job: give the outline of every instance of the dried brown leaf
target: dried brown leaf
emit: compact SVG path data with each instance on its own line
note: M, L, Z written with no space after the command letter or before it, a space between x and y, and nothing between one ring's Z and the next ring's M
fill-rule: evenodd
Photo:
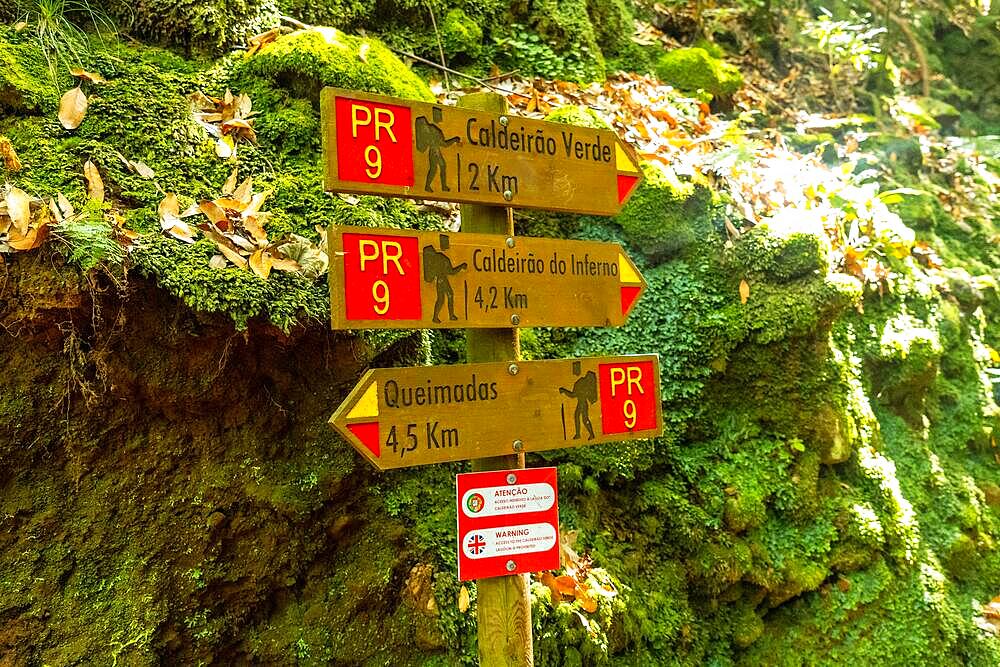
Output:
M250 57L266 45L276 40L281 33L281 28L275 28L252 37L248 42L248 48L246 53L246 57Z
M96 166L90 159L84 165L84 175L87 182L88 196L92 199L103 204L105 197L105 188L103 180Z
M539 574L539 581L550 589L552 596L552 602L558 602L562 600L562 595L556 581L556 577L550 572L546 571Z
M217 156L222 159L225 160L232 158L235 152L235 142L231 136L226 136L218 139L215 145L215 151Z
M566 575L562 575L555 578L555 584L560 594L569 597L575 597L577 592L577 582L573 577Z
M254 217L259 215L262 207L267 198L272 194L272 190L259 193L253 194L249 203L246 208L242 212L242 217L247 218Z
M212 223L218 226L225 231L228 227L228 218L223 208L219 206L215 201L200 201L198 207L199 211L205 215Z
M179 201L175 193L167 193L158 206L158 212L161 222L168 216L179 217Z
M11 172L18 172L22 169L22 165L12 144L6 137L0 135L0 158L2 158L5 169Z
M288 272L298 272L302 270L302 268L300 264L294 260L282 257L274 257L272 261L272 269Z
M231 262L238 267L245 269L247 266L247 260L237 251L232 249L223 243L217 241L216 244L220 252Z
M8 190L5 198L7 210L7 215L11 220L14 228L18 230L22 235L27 232L31 222L31 215L30 208L31 198L23 191L16 187L11 186Z
M129 165L135 172L138 175L142 178L147 180L151 180L155 178L156 174L154 170L144 163L139 161L129 161Z
M68 218L75 215L75 209L62 192L58 192L56 200L56 203L63 218Z
M236 189L238 178L238 170L234 169L223 186L222 192L224 196L232 196Z
M266 231L263 228L259 223L257 217L248 217L243 219L243 225L244 227L257 243L266 243L268 239Z
M271 272L273 261L271 254L263 249L260 249L250 255L249 261L249 265L253 273L266 280Z
M238 234L225 234L226 237L245 254L249 254L254 252L258 249L258 245L252 242L243 236Z
M598 602L582 585L577 588L576 599L582 608L589 613L593 613L597 611L598 607Z
M246 209L252 201L253 193L253 177L247 177L236 190L232 195L232 199L241 202L241 206L237 210L242 211Z
M73 76L92 83L102 84L106 83L106 79L98 73L94 73L86 71L81 68L70 69L70 74Z
M31 227L24 234L15 228L11 230L8 238L6 242L11 248L21 251L25 251L34 249L41 245L48 233L48 228L46 224L38 227Z
M62 97L60 101L58 118L63 127L68 130L74 130L78 128L82 122L86 114L88 106L87 96L83 93L82 89L78 86L66 92Z

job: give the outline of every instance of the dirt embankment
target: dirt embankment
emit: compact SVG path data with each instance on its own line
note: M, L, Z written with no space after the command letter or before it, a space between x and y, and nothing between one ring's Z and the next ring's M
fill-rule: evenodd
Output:
M0 266L0 605L0 665L259 663L288 664L304 658L350 662L375 657L379 650L413 651L411 623L380 629L384 620L407 611L398 607L409 559L401 526L370 510L372 473L327 429L326 420L368 361L371 353L360 340L331 333L320 323L287 336L270 326L254 325L238 333L227 318L197 314L149 284L132 278L124 292L105 278L88 281L48 252L15 258ZM404 341L385 354L404 357L412 352Z

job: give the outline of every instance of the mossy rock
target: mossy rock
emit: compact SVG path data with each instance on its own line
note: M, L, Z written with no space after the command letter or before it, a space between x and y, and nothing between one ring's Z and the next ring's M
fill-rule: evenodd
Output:
M53 80L40 51L26 34L18 35L8 28L0 27L0 110L8 111L16 114L37 113L46 105L53 104L58 94L58 84Z
M611 126L595 111L587 107L580 105L576 106L572 105L568 105L559 108L551 112L545 119L546 121L573 125L595 129L611 129Z
M825 234L799 230L775 224L769 224L765 221L742 235L734 244L733 248L726 256L726 263L739 272L741 276L759 275L778 282L786 282L808 276L825 276L829 270L830 244Z
M742 75L736 67L711 56L705 49L696 47L676 49L664 54L656 64L655 72L662 81L682 90L690 92L704 91L715 97L730 97L739 89L743 81Z
M271 81L288 90L295 96L318 103L319 94L323 87L332 86L425 101L433 101L434 97L428 86L381 42L374 38L353 36L333 28L318 27L293 33L280 38L237 66L237 79L244 80L254 77ZM366 52L362 55L361 48L366 44Z
M603 80L606 72L606 63L599 37L595 30L595 23L590 14L587 0L538 0L533 3L520 0L511 6L510 14L522 32L512 36L519 41L525 39L532 43L513 54L516 58L510 63L527 72L532 72L551 78L562 78L582 81ZM612 3L602 0L598 3L602 9L609 9Z
M454 8L449 11L442 22L440 31L441 45L446 56L450 59L463 56L467 59L473 61L479 57L483 48L483 29L460 8Z
M124 0L105 0L106 7L102 7L121 25L130 27L132 32L167 45L180 45L211 53L217 53L232 45L246 43L248 38L279 24L279 13L272 0L206 0L174 2L170 0L141 0L135 3Z
M628 236L645 254L655 258L682 251L694 243L708 231L712 197L708 190L688 182L682 182L672 172L650 163L642 163L642 170L645 178L616 219Z

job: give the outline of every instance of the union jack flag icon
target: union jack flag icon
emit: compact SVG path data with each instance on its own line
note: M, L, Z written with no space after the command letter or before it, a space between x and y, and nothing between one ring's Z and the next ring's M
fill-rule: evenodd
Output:
M467 545L470 552L475 555L479 555L486 547L486 542L481 534L473 534L469 539L468 545Z

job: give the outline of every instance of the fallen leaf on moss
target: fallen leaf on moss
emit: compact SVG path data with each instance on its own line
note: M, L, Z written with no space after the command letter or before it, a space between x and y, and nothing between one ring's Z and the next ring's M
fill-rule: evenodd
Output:
M194 243L195 230L179 217L179 202L175 193L168 193L158 206L158 213L162 230L171 236L186 243Z
M370 49L370 44L367 42L363 42L359 48L358 55L359 59L363 62L367 64L368 60L367 55Z
M217 156L223 159L229 159L235 154L237 141L242 140L256 143L256 135L252 125L252 100L246 93L235 96L228 88L222 98L211 97L199 91L189 97L195 108L194 119L208 131L210 135L217 138L215 149Z
M14 29L15 33L20 33L28 27L28 23L25 21L19 21L14 25Z
M235 144L234 139L230 136L226 136L218 139L215 145L215 151L217 156L223 160L227 160L233 157L235 153Z
M593 613L597 611L598 607L598 603L596 599L590 595L584 584L580 584L577 588L576 593L576 599L582 608L589 613Z
M249 265L252 271L260 277L266 280L271 272L273 261L272 255L264 249L259 249L252 253L249 259Z
M57 218L61 216L63 219L73 217L75 214L75 209L62 192L58 192L55 203L60 214Z
M248 45L246 57L252 56L263 47L277 39L281 34L281 28L274 28L263 33L256 35L248 40Z
M10 186L7 191L5 199L6 203L7 215L11 220L14 228L18 230L21 234L25 234L29 227L31 220L30 205L31 199L25 192L14 186Z
M223 197L232 196L236 189L238 180L238 170L234 169L223 186L222 191Z
M34 249L41 245L47 235L48 229L47 223L37 227L32 227L23 235L13 228L6 242L8 246L16 250L22 251L26 251Z
M541 583L549 588L552 594L552 598L553 602L557 602L562 601L562 595L556 581L556 577L550 572L545 571L538 575L538 579Z
M201 201L198 206L199 210L214 224L221 227L222 231L227 231L228 227L228 218L224 210L214 201Z
M105 188L103 180L96 166L90 159L84 165L84 174L87 184L88 196L99 203L103 203L105 198Z
M221 129L224 136L232 136L238 139L244 139L252 143L256 143L257 139L256 134L252 126L248 121L241 119L230 119L232 120L223 121L221 125Z
M748 282L744 279L745 280L741 280L739 287L739 293L742 304L746 304L750 295L750 287Z
M81 68L70 69L70 74L73 76L89 82L101 84L106 83L106 79L98 73L94 73L86 71Z
M577 582L573 577L566 575L562 575L555 578L555 582L556 588L560 594L569 597L574 597L576 593Z
M88 102L87 97L79 86L78 86L64 93L60 101L58 118L63 127L68 130L74 130L78 128L82 122L86 114L88 106Z
M285 258L280 259L275 257L272 261L272 267L274 270L278 270L286 272L302 272L302 266L294 260Z
M154 170L144 163L139 161L131 161L130 163L132 167L139 176L147 180L151 180L155 178L156 174Z
M227 260L223 255L219 254L212 257L209 262L209 266L214 269L221 269L227 267Z
M0 135L0 156L3 160L5 169L11 172L18 172L22 169L22 165L12 144L6 137Z
M248 176L232 194L232 199L238 201L241 205L238 210L243 211L252 199L253 193L253 178Z

